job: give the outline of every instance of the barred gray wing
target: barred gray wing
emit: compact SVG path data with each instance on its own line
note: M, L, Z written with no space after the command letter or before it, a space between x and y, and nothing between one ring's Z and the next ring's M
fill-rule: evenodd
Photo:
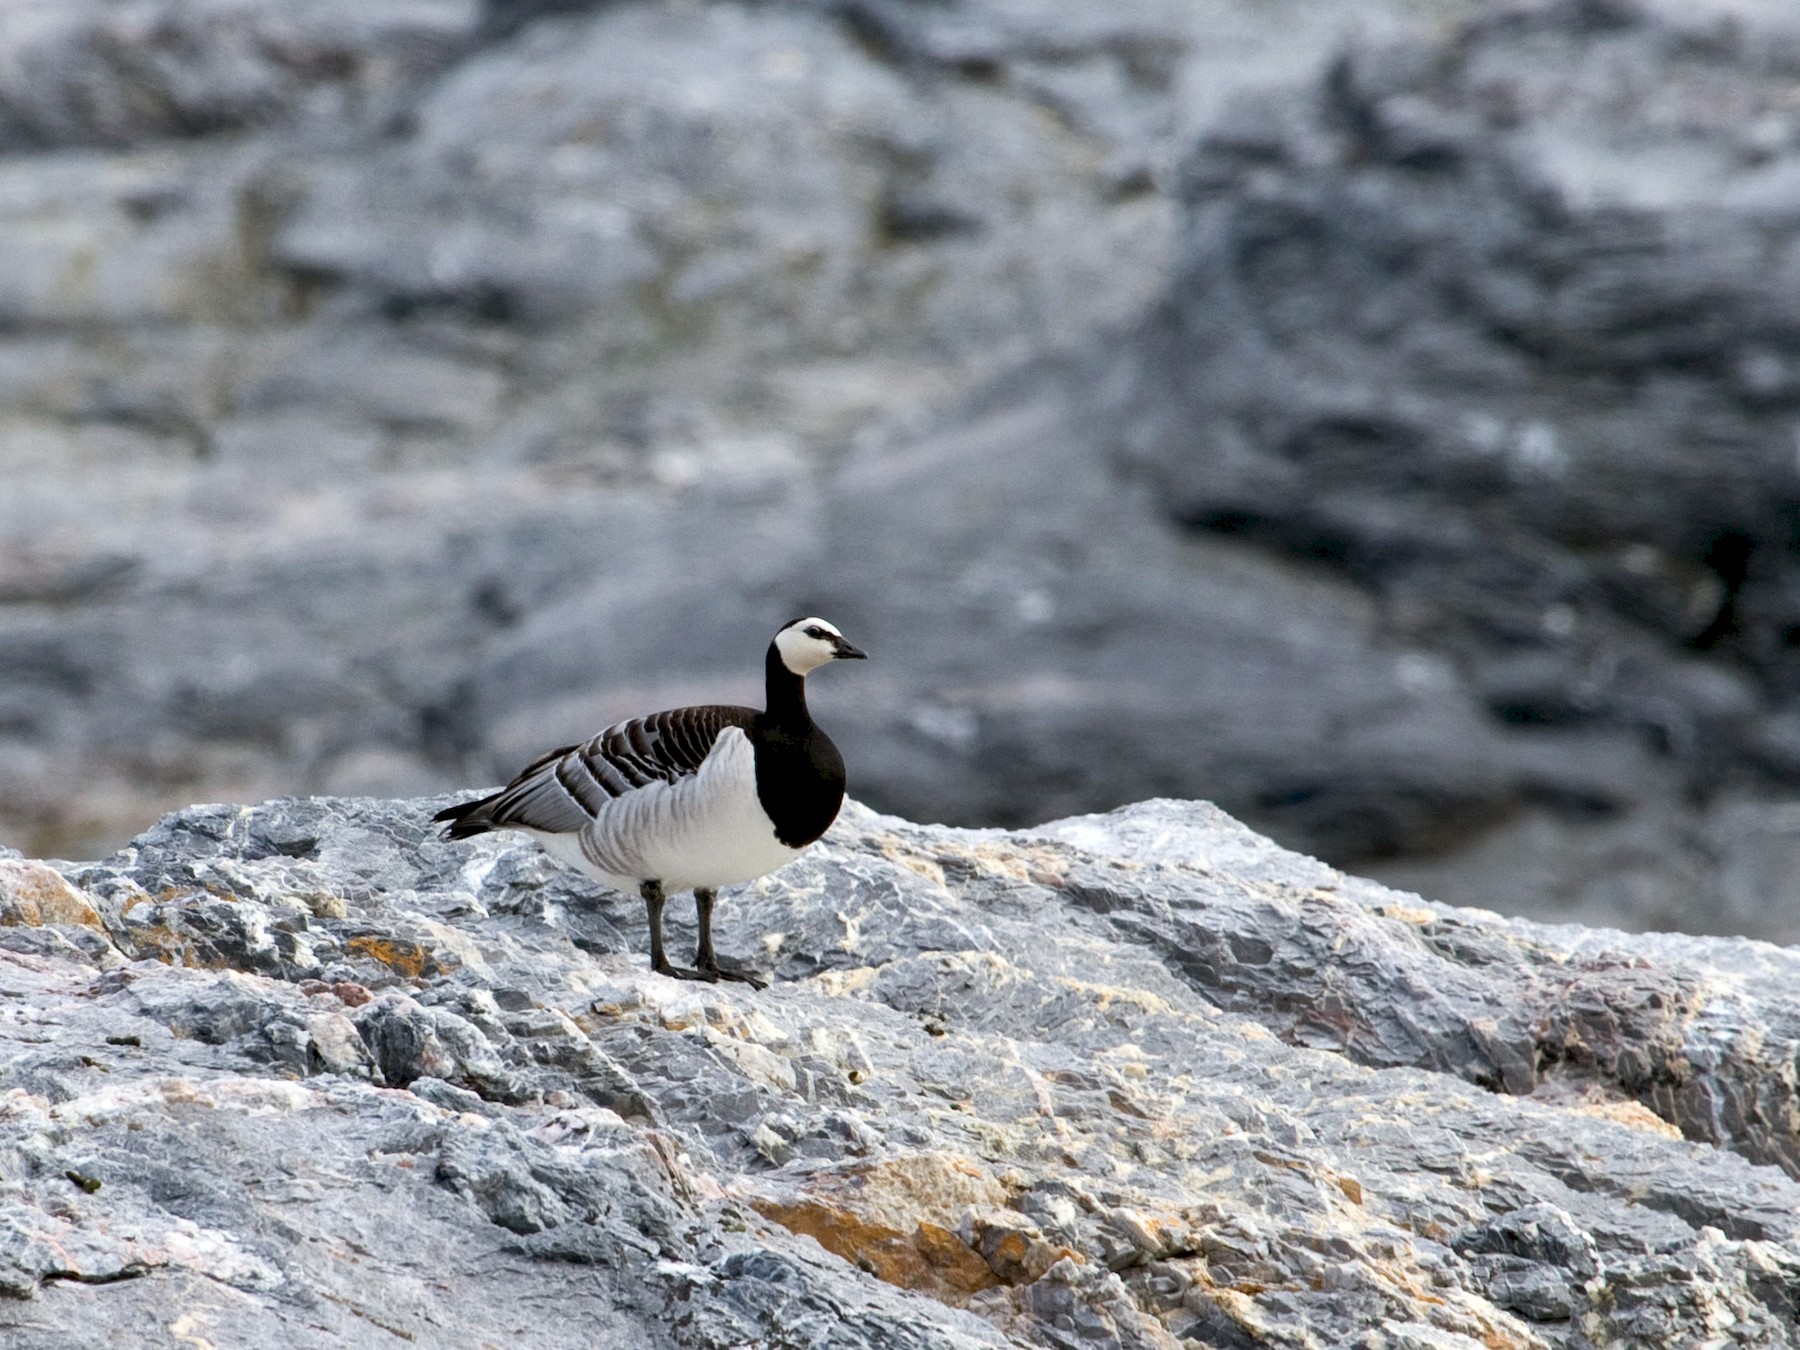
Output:
M487 799L441 812L436 819L449 821L448 837L459 838L497 828L518 828L570 834L587 826L610 801L656 782L672 782L698 771L722 731L733 726L749 731L757 715L753 709L719 704L675 709L617 723L583 743L553 750L528 766L507 787Z

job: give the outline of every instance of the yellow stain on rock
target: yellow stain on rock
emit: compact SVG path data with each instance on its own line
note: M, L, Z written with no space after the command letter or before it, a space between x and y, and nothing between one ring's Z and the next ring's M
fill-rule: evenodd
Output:
M910 1233L870 1218L850 1208L820 1200L807 1199L785 1202L759 1197L751 1202L758 1212L796 1234L812 1237L825 1249L892 1285L928 1294L954 1306L963 1306L975 1292L1000 1284L987 1262L944 1226L922 1221Z
M148 955L166 965L197 966L190 943L163 924L134 931L131 935L131 944L139 955Z
M344 945L348 951L370 958L408 978L421 978L432 958L425 949L409 942L371 935L350 938Z
M1068 1246L1047 1241L1021 1216L1008 1212L976 1216L972 1225L975 1245L1001 1283L1014 1286L1028 1285L1043 1277L1050 1268L1065 1260L1081 1265L1087 1263L1087 1257Z
M1634 1100L1590 1102L1574 1108L1576 1113L1601 1118L1632 1128L1654 1133L1675 1140L1683 1139L1684 1135L1679 1127L1663 1118L1642 1103Z
M1059 887L1064 884L1069 859L1056 849L1011 841L979 841L966 844L940 841L933 844L934 855L942 861L954 863L969 871L1022 883Z
M0 925L35 927L47 925L75 925L103 929L103 921L91 901L50 866L39 861L22 859L0 859Z
M188 1312L167 1326L171 1337L194 1350L216 1350L216 1342L201 1333L207 1326L205 1313Z
M1056 850L1011 844L981 842L970 844L934 842L929 856L902 839L886 835L880 839L878 846L883 857L942 886L948 885L944 865L948 863L969 871L1022 883L1055 886L1063 885L1067 862Z
M953 1306L964 1306L973 1294L1001 1283L986 1259L957 1235L956 1228L965 1210L998 1207L1006 1197L1006 1187L972 1160L951 1154L930 1153L820 1170L791 1187L746 1190L745 1200L765 1217L798 1234L813 1237L822 1247L890 1284L929 1295Z
M888 860L919 875L941 888L946 886L946 877L940 864L909 850L897 840L886 839L881 842L880 854Z
M1571 1081L1556 1077L1541 1080L1529 1099L1557 1108L1677 1140L1684 1138L1681 1129L1644 1103L1622 1095L1617 1087L1597 1081Z
M1438 923L1443 917L1424 907L1395 902L1380 906L1376 912L1387 918L1415 926L1423 927ZM1326 895L1326 899L1336 899L1337 897Z

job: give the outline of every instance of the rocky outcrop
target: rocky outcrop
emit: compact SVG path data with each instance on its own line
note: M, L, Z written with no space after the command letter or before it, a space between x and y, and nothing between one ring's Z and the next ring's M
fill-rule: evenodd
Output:
M720 946L773 978L768 991L677 982L646 972L637 899L593 890L514 835L448 845L431 830L432 800L316 799L186 809L102 864L0 861L0 1291L0 1325L19 1347L191 1341L248 1346L355 1340L676 1346L1686 1346L1710 1338L1773 1348L1800 1339L1800 1166L1792 1064L1800 1039L1795 956L1757 943L1543 927L1418 901L1281 850L1207 805L1161 801L1014 833L915 826L853 805L821 846L781 873L723 897Z
M1310 85L1240 97L1211 121L1183 169L1184 235L1169 294L1125 340L1002 385L942 432L844 471L835 552L872 558L877 581L839 587L908 651L922 751L878 734L885 798L918 815L955 819L963 800L995 820L1024 800L1061 810L1193 784L1274 834L1422 891L1534 914L1795 938L1793 771L1783 758L1791 721L1795 402L1777 367L1797 338L1786 276L1800 219L1800 141L1788 103L1800 37L1786 6L1726 19L1708 11L1575 3L1503 7L1439 34L1353 44ZM938 641L916 595L951 596L980 646ZM898 501L914 509L903 530L882 528Z
M1489 721L1590 758L1589 774L1512 772L1464 784L1498 823L1469 865L1395 871L1453 894L1500 898L1536 869L1564 870L1563 898L1602 906L1608 889L1656 924L1682 924L1697 908L1767 925L1790 906L1791 822L1782 803L1799 780L1788 752L1794 721L1796 410L1794 271L1800 219L1800 131L1789 98L1800 60L1800 32L1785 6L1725 14L1666 5L1562 3L1496 9L1440 39L1352 47L1307 99L1247 98L1210 128L1184 170L1190 226L1172 292L1151 321L1120 406L1138 414L1114 446L1159 485L1170 520L1356 580L1375 598L1385 638L1438 652ZM1278 809L1317 810L1312 796Z
M386 6L138 3L15 5L0 133L0 831L40 853L99 853L182 800L295 791L415 793L482 781L617 716L696 699L749 698L766 633L801 608L826 610L878 658L820 699L866 799L912 817L1010 826L1162 793L1211 798L1288 842L1426 892L1537 915L1795 939L1797 836L1786 800L1800 776L1791 673L1794 167L1792 6L1554 3L1461 9L1380 4L1018 6L986 0L670 4L429 0Z

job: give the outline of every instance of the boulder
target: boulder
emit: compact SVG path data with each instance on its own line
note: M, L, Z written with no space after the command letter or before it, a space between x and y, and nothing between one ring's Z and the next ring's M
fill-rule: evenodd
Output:
M1796 955L1755 942L1556 928L1421 901L1283 850L1207 804L1163 800L1015 832L914 825L852 804L822 843L784 871L721 897L719 946L772 978L769 990L675 981L647 972L640 901L591 887L516 834L443 842L428 819L444 800L335 799L189 807L102 863L22 863L61 876L99 919L1 926L0 1328L20 1348L204 1338L247 1348L387 1336L449 1345L511 1338L549 1345L971 1347L1379 1346L1792 1344L1800 1263L1800 1166L1791 1065L1800 1040ZM670 916L677 952L694 937L682 902Z

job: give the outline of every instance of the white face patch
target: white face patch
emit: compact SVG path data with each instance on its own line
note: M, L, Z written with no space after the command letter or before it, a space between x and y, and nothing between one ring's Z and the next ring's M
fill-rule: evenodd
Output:
M815 617L807 617L787 626L774 639L784 665L795 674L804 675L835 658L836 650L834 639L841 639L841 633L831 623ZM814 631L824 636L813 636Z

